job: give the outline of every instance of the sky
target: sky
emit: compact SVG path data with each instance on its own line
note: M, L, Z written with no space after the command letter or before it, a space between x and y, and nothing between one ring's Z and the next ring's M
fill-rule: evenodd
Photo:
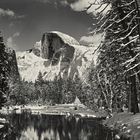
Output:
M33 47L34 44L38 41L40 41L43 33L51 31L59 31L67 34L75 38L82 43L90 43L93 39L93 37L88 34L89 30L92 26L92 25L95 21L94 17L95 17L96 12L95 11L96 7L95 6L91 7L88 11L85 11L85 8L89 6L90 2L96 1L94 0L0 0L0 30L1 30L4 37L5 44L9 47L10 47L18 51L23 51ZM100 35L96 35L97 41L100 36ZM97 42L95 41L95 43L99 43Z

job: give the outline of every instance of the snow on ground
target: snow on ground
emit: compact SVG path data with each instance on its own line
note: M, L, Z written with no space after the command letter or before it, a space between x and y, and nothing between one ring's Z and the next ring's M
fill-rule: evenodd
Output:
M135 115L131 113L117 113L113 115L113 117L108 119L105 123L105 125L106 125L113 130L117 130L118 133L116 134L116 138L121 139L125 139L140 140L140 113L135 114Z
M4 109L0 110L0 114L8 114L13 112L18 113L16 114L22 113L23 110L26 110L34 114L40 114L57 115L76 116L74 115L81 117L87 117L91 118L95 117L99 117L99 115L98 115L93 111L89 109L87 109L87 107L80 103L80 104L73 103L71 104L57 104L53 106L45 106L33 105L35 106L31 105L17 106L11 106L8 108L2 108Z

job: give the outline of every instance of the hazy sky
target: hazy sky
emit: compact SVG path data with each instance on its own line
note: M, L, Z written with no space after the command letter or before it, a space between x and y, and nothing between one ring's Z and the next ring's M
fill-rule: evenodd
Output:
M56 30L70 35L77 39L79 41L80 39L89 41L87 35L89 27L91 27L94 21L91 15L87 14L87 12L83 11L84 8L88 1L94 1L92 0L0 0L0 29L4 35L4 38L6 45L20 51L25 50L32 48L35 43L35 42L40 40L43 33Z

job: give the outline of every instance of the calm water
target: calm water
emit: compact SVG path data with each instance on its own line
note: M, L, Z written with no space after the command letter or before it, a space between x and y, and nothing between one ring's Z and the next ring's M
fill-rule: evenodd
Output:
M57 116L47 115L33 115L29 113L25 112L21 114L13 114L9 116L8 115L9 122L10 120L10 125L7 125L1 134L1 138L0 140L112 140L112 136L111 132L106 129L102 127L99 120L91 119L83 119L76 117Z

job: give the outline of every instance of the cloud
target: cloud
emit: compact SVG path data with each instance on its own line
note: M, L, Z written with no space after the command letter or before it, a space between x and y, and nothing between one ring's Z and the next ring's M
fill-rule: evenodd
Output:
M5 16L17 19L24 18L26 16L24 15L18 15L13 11L9 9L4 9L0 8L0 17L5 17Z
M52 1L49 0L34 0L42 3L48 3ZM51 0L53 1L55 0Z
M17 32L15 33L11 36L8 38L7 39L7 44L6 42L7 47L12 48L16 50L17 48L17 46L14 40L15 38L20 36L20 34L21 33Z
M86 11L88 14L92 13L90 14L96 15L101 12L103 13L101 14L105 14L111 7L109 4L107 7L107 4L103 4L101 7L101 1L99 0L79 0L75 2L70 4L70 7L75 11L85 11L87 8L88 7L90 8ZM106 10L103 10L104 9Z
M80 38L80 42L85 45L94 46L96 47L100 45L101 41L105 38L103 38L103 33L99 33L91 36L83 36Z
M68 0L63 0L59 2L61 3L60 4L64 6L66 6L70 4L66 1Z
M45 3L52 3L56 6L59 4L64 6L68 6L72 8L71 9L75 11L80 11L78 12L82 11L86 11L87 13L87 14L91 14L96 15L102 11L103 11L102 14L105 14L111 7L109 4L107 7L107 4L102 4L102 7L101 4L101 0L35 0L37 1ZM88 6L89 8L90 9L86 10L87 8ZM91 6L89 5L94 4ZM105 9L105 10L102 9L106 8Z
M89 2L94 1L92 0L79 0L75 2L70 4L70 6L73 10L77 11L81 11L86 10L84 9L90 5Z
M14 23L12 21L9 25L9 27L13 27L14 25Z
M12 36L11 38L10 36L7 40L7 46L10 48L15 48L16 46L16 44L14 44Z
M75 2L79 0L34 0L42 3L51 3L56 5L60 4L64 6L70 6L70 4Z
M8 9L4 10L5 9L0 8L0 16L5 16L14 17L15 15L14 11Z
M13 38L20 36L20 34L21 33L17 32L13 34Z

